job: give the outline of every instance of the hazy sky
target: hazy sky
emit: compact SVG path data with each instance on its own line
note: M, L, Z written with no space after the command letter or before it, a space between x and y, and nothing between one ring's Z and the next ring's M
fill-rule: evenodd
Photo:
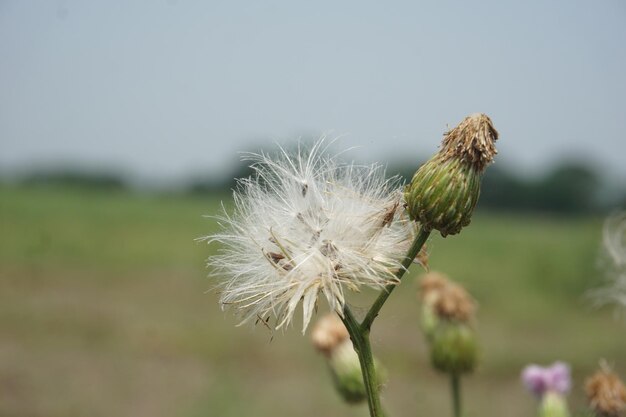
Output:
M346 134L340 146L360 146L354 157L384 162L395 156L408 160L434 153L444 130L472 112L489 113L501 134L499 164L508 164L531 174L562 155L588 157L626 178L626 4L623 0L577 1L406 1L126 1L0 1L0 165L5 169L24 169L43 162L66 161L102 167L113 166L145 178L174 179L198 172L217 173L237 160L237 152L303 135Z

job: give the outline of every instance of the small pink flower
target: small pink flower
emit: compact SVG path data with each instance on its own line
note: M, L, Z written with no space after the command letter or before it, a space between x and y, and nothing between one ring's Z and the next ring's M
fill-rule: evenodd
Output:
M556 362L548 367L543 367L536 365L528 365L522 372L521 377L522 381L529 391L540 398L547 392L553 392L564 395L570 390L571 386L570 367L566 363L560 362Z

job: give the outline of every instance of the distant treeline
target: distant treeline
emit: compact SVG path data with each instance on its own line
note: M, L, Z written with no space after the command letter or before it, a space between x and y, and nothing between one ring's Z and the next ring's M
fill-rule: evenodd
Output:
M564 214L586 214L626 207L626 187L622 184L617 186L606 183L594 169L581 163L565 162L556 165L546 173L538 177L527 178L496 165L489 168L484 175L479 206L486 209L504 211L553 213ZM51 186L74 187L97 190L129 190L134 189L124 175L111 172L92 172L74 169L56 169L25 174L11 182L24 186ZM221 176L208 175L191 179L177 191L195 195L208 195L228 191L236 186L235 178L244 178L253 174L250 168L242 164L229 174ZM409 182L415 169L414 165L395 164L388 167L389 174L398 174Z
M97 171L81 168L52 168L48 169L34 170L31 172L20 175L12 182L25 186L75 187L79 188L99 190L124 190L130 188L126 178L120 174L103 170Z
M626 189L611 191L608 187L593 170L582 165L571 163L566 163L555 167L539 178L531 180L521 178L497 166L492 167L486 171L481 191L480 206L485 207L510 211L536 211L557 213L578 214L590 213L614 208L626 205Z

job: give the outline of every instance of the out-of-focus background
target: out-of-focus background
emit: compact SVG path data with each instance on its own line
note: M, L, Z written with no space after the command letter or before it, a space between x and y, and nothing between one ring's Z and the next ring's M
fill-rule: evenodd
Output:
M444 131L475 111L489 113L501 135L497 163L486 172L480 204L473 223L458 236L430 239L431 267L463 283L478 300L482 365L465 383L467 416L533 416L535 404L519 383L519 371L528 362L570 361L575 379L571 400L575 407L584 407L582 382L603 357L626 376L626 324L609 308L596 309L586 294L603 284L600 250L602 218L626 204L626 52L626 6L622 1L438 2L198 2L186 1L88 2L65 0L30 2L0 0L0 416L365 416L366 408L345 406L334 392L324 363L296 328L273 334L263 327L236 327L236 319L220 310L203 262L216 248L194 242L194 238L212 233L217 224L206 217L230 206L233 178L250 174L237 151L275 150L274 141L291 148L296 138L307 142L320 136L341 137L335 146L348 159L381 163L406 178L435 150ZM373 329L374 349L391 374L383 399L392 416L450 414L447 380L431 371L418 325L417 267L390 299Z

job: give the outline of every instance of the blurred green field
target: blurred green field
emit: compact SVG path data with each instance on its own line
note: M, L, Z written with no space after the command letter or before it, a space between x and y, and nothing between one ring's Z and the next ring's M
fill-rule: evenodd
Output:
M263 327L236 327L236 318L220 310L203 260L216 248L194 242L194 238L213 232L215 223L202 215L217 213L221 198L228 202L228 194L211 198L92 192L68 189L0 187L0 415L9 417L104 416L199 416L366 416L366 407L344 405L333 390L323 362L296 327L273 335ZM534 217L510 217L479 212L472 225L456 237L430 239L431 265L463 283L480 302L478 330L482 346L482 364L476 374L464 380L466 417L533 416L534 402L519 384L519 370L530 361L546 364L558 359L572 363L575 380L572 403L582 407L582 380L604 357L626 376L626 322L615 319L611 309L594 310L584 293L602 281L596 266L602 219L568 220ZM416 267L388 301L373 329L374 351L389 370L390 380L382 398L391 416L450 416L447 380L429 369L424 342L418 328ZM356 310L367 305L365 299L354 300Z

